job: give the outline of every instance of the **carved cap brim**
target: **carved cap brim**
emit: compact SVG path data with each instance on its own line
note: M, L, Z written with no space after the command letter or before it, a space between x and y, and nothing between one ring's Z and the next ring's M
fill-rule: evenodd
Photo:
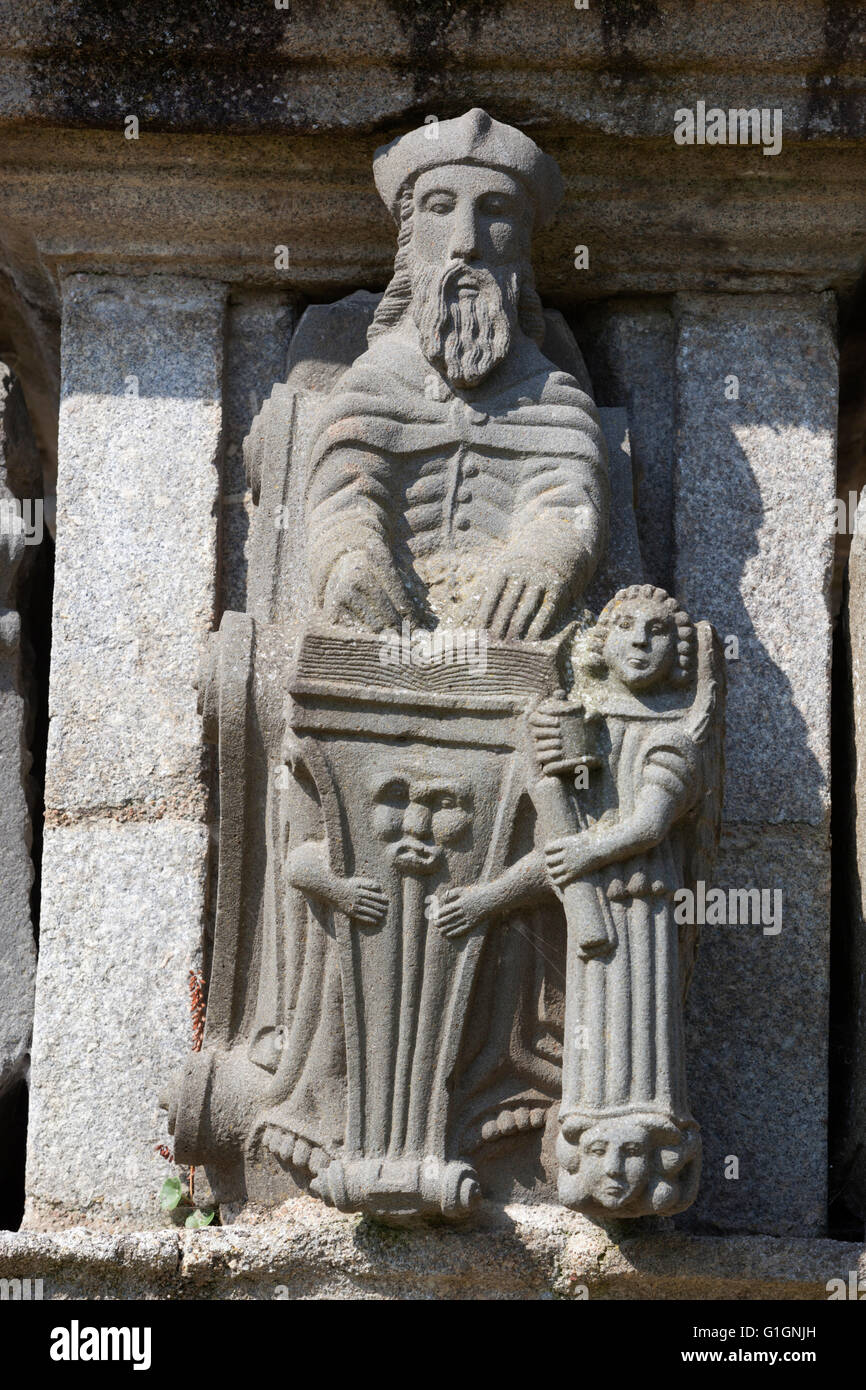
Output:
M502 170L520 181L526 188L534 205L536 225L542 225L553 216L563 196L563 181L556 161L543 152L532 139L514 127L496 121L480 108L475 108L458 118L425 125L400 137L376 150L373 163L374 177L379 194L398 223L401 195L425 170L449 164L466 164Z

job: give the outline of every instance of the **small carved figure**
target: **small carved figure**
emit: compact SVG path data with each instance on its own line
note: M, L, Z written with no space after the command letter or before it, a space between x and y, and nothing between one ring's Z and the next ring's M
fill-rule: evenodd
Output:
M629 1216L679 1211L693 1201L699 1176L700 1140L686 1101L682 1008L696 954L697 926L674 923L673 893L709 875L718 836L722 781L723 674L712 631L706 623L697 626L665 591L646 585L621 590L605 608L577 656L576 700L569 711L561 699L543 703L528 717L541 776L531 786L543 835L555 817L567 818L566 794L581 830L552 838L489 884L443 891L431 916L440 931L454 938L538 899L553 886L565 907L568 941L563 1091L557 1152L560 1163L559 1192L565 1204L590 1213ZM601 773L586 789L581 778L567 795L563 779L590 763ZM582 753L570 756L563 730L575 719L583 726ZM569 899L570 888L583 884L583 896ZM600 723L603 728L591 740L585 730Z

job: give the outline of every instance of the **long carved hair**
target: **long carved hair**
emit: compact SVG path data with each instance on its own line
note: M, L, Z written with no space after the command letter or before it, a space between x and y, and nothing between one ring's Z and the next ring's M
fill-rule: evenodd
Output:
M397 249L394 266L394 273L377 308L367 334L369 344L379 336L395 328L410 308L413 292L411 246L414 207L412 187L403 190L401 198ZM545 336L545 323L541 301L535 286L534 275L528 252L529 231L527 227L524 254L519 266L520 284L520 296L518 306L518 320L524 333L540 346Z

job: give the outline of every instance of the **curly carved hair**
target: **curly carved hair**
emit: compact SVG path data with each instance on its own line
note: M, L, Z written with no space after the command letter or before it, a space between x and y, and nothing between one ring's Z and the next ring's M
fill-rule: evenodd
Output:
M677 665L669 680L674 684L682 687L690 684L694 677L697 661L697 634L695 626L689 615L666 590L649 584L629 586L618 591L605 606L586 638L586 666L594 675L606 670L603 651L608 631L614 625L618 611L624 603L639 600L649 601L660 617L672 619L677 629Z
M412 297L412 269L410 243L412 238L414 206L413 190L410 186L402 192L400 206L400 218L393 275L376 310L367 334L368 344L398 325L409 308ZM520 265L520 296L518 308L519 323L525 334L540 346L544 338L546 329L542 304L535 286L534 274L529 256L529 229L527 226L525 253Z

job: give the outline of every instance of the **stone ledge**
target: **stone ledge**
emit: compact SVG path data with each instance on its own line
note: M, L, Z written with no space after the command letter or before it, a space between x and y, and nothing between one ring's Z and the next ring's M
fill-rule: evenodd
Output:
M586 1219L554 1206L486 1206L479 1222L470 1228L395 1229L336 1212L303 1197L282 1207L279 1220L193 1231L174 1229L116 1234L78 1227L60 1233L0 1232L0 1278L42 1279L47 1299L413 1299L527 1300L586 1297L597 1300L727 1299L826 1300L829 1279L848 1281L852 1269L866 1277L866 1254L858 1244L824 1239L786 1239L756 1235L698 1236L665 1229L617 1239Z

